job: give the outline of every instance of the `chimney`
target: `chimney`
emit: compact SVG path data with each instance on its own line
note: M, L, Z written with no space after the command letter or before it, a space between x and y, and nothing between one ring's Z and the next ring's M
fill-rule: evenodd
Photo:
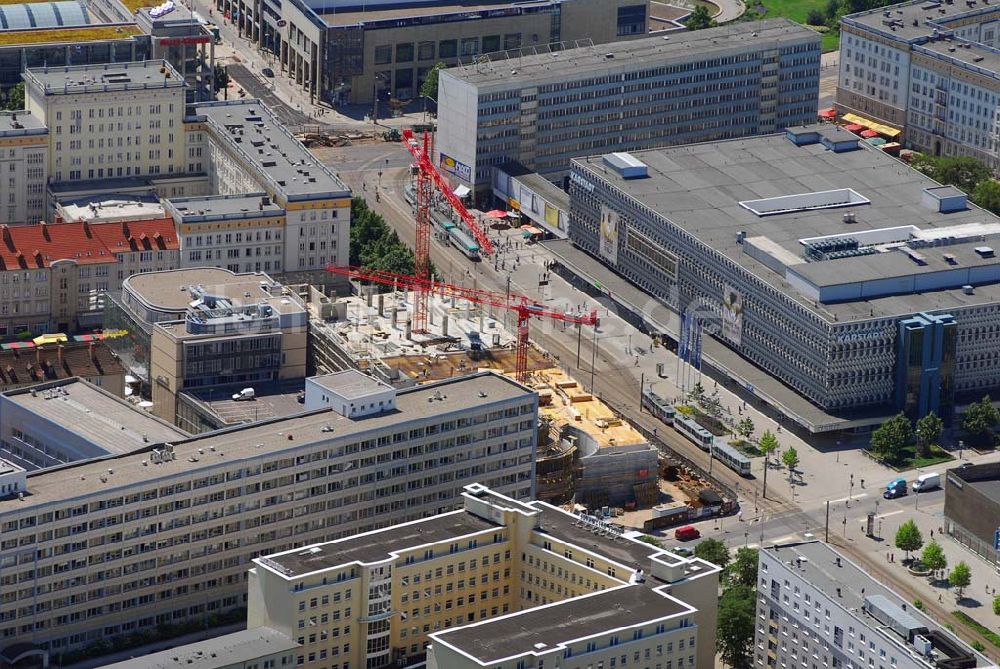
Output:
M40 225L44 239L47 241L51 241L50 231L48 229L48 225L45 221L41 221L39 225Z
M122 221L122 233L125 239L130 239L131 237L127 221Z
M84 220L82 223L83 231L85 235L88 239L92 237L92 232L89 225L88 221Z
M4 223L0 228L2 229L3 241L7 244L9 248L14 249L14 244L9 226Z

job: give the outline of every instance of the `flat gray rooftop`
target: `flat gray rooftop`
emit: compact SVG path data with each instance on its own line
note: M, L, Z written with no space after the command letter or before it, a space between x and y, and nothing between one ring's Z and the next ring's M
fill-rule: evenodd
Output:
M420 386L398 392L395 411L354 419L342 417L331 410L314 412L261 424L244 426L198 436L185 441L163 438L175 445L176 459L167 463L143 466L143 461L149 461L149 452L139 452L100 462L86 463L39 473L29 479L29 493L23 501L0 501L0 514L53 502L65 502L80 497L108 492L112 488L129 486L155 478L230 466L233 461L256 459L315 444L340 443L357 440L366 434L384 433L410 421L477 409L488 403L517 399L529 400L533 393L507 377L485 372ZM103 484L99 477L110 467L114 467L114 474ZM439 391L447 396L440 400L427 401ZM480 391L486 394L485 398L479 396Z
M41 121L29 112L24 110L15 112L5 111L0 113L0 136L6 137L26 135L48 135L48 130Z
M927 24L931 22L944 26L968 16L991 14L999 9L996 5L988 4L982 0L969 0L968 4L963 0L955 0L952 4L939 0L916 0L913 1L850 15L844 18L850 24L854 24L885 35L893 40L917 42L931 35L935 26ZM990 20L990 17L984 16L980 20Z
M775 559L780 560L784 565L845 609L851 612L860 619L867 620L872 627L882 627L877 621L861 611L865 598L872 595L881 595L923 624L930 630L935 630L950 636L957 641L957 637L944 630L935 620L925 615L893 591L825 543L818 541L769 546L763 549ZM977 666L989 666L982 656L976 654ZM836 563L837 557L841 558L840 567ZM801 562L795 562L798 557L803 558ZM896 635L890 632L890 638Z
M101 92L111 90L136 90L152 88L162 88L185 87L184 78L166 61L156 60L117 63L35 68L28 68L24 76L29 85L38 85L47 95L74 94L89 92Z
M222 422L229 425L254 422L295 415L305 412L305 404L298 401L303 392L304 384L302 379L252 384L255 394L253 401L235 401L231 399L233 394L239 390L241 386L232 386L221 388L207 388L185 391L179 394L202 404Z
M364 397L390 389L390 387L374 378L354 369L350 369L342 371L311 377L313 382L347 399L355 399Z
M452 646L476 658L483 663L497 662L505 658L536 652L539 644L544 644L545 650L612 629L642 624L694 612L692 608L645 584L624 586L523 611L433 635L435 639Z
M175 648L133 658L113 664L103 665L105 669L217 669L236 666L275 654L295 650L300 645L286 635L270 627L259 627L188 644Z
M73 378L34 386L38 391L33 394L31 387L17 389L4 393L5 400L57 425L72 431L111 454L125 454L146 449L153 443L170 442L191 438L188 433L86 382ZM61 392L48 392L43 389L53 389Z
M542 511L540 522L541 531L585 549L593 551L629 568L648 569L650 556L663 551L651 545L624 537L616 539L597 535L585 527L579 527L575 524L577 520L574 516L545 504L535 503L533 507Z
M736 234L745 233L748 239L763 236L792 257L803 258L801 239L911 225L926 231L970 223L1000 224L1000 218L973 205L962 211L943 214L922 205L923 189L941 185L863 141L857 150L835 153L820 143L798 146L781 134L632 152L633 156L648 165L648 178L625 179L605 166L601 156L574 159L573 163L659 213L716 251L794 299L829 322L842 322L1000 302L1000 284L977 286L973 295L965 295L960 287L835 303L816 303L786 281L783 276L745 254ZM898 251L794 265L793 269L822 284L851 282L867 278L913 275L947 268L941 253L954 253L958 268L999 263L999 258L980 258L973 250L977 242L926 249L927 263L923 268ZM843 208L801 209L759 217L739 202L852 188L871 203L850 207L857 221L845 226Z
M165 201L167 212L179 223L197 223L238 218L258 218L285 215L285 209L270 200L266 193L260 192L236 195L222 195L182 198L176 198Z
M429 544L452 540L501 526L462 510L412 522L393 526L340 540L266 556L268 561L279 566L287 577L292 578L354 562L373 563L387 559L390 553Z
M276 284L272 278L263 273L245 273L237 274L223 268L203 267L197 268L169 270L132 275L126 279L125 287L152 307L166 311L185 312L192 299L188 286L204 286L209 293L230 298L234 304L255 304L265 299L280 313L305 310L296 296L288 296L288 305L282 302L280 284ZM261 286L261 282L279 286L277 290L266 291Z
M259 100L235 100L220 102L211 102L195 105L195 116L203 117L230 143L230 147L257 170L258 174L289 199L310 199L314 197L350 197L350 190L334 173L317 160L309 150L290 133L276 116Z
M449 68L445 73L468 83L486 88L494 86L505 89L521 85L543 85L548 82L599 76L606 71L622 72L638 69L651 64L670 64L712 57L721 52L738 50L745 51L755 46L762 50L776 48L784 43L813 42L819 47L819 34L787 19L779 18L761 21L741 22L715 28L633 40L527 55L527 51L491 54L488 62Z
M965 40L938 39L925 42L917 47L916 50L930 53L940 58L966 66L989 71L996 78L1000 78L1000 52L992 48ZM999 17L995 15L991 18L995 20ZM1000 8L994 8L999 14Z

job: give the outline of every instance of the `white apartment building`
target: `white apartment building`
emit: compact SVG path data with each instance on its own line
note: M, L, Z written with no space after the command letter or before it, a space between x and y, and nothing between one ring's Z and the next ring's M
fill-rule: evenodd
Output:
M48 129L30 114L25 112L0 112L0 224L14 225L38 223L45 214L45 188L48 175L47 164Z
M404 666L425 660L431 669L555 667L635 666L650 669L708 669L713 668L719 567L698 558L684 558L634 539L592 517L574 515L543 502L516 500L477 483L464 487L461 509L335 541L301 547L255 559L248 587L248 626L271 626L298 642L296 665L316 669Z
M146 177L181 173L185 171L184 138L184 114L186 85L182 76L166 61L142 61L138 62L28 69L24 74L27 110L50 130L48 159L53 180L73 182L129 177Z
M980 0L964 2L933 0L929 2L910 2L846 16L841 23L842 36L837 105L842 110L898 129L907 146L934 155L967 155L982 160L995 169L1000 167L1000 56L999 7Z
M485 372L397 392L394 411L350 420L330 410L314 411L165 443L152 441L138 449L101 458L35 472L28 480L24 497L0 500L0 648L26 643L50 654L80 648L94 642L177 621L238 609L245 604L247 571L253 558L447 512L461 505L463 486L479 481L518 500L533 496L538 395L507 378ZM23 418L3 440L16 439L23 450L53 424L106 430L106 419L88 408L85 393L45 393L67 382L56 382L31 390L10 391L24 411Z
M194 241L193 250L197 250L199 235L207 228L194 224L212 221L211 229L229 229L274 227L274 223L262 222L263 216L242 216L267 208L267 213L283 219L283 255L280 259L282 272L304 272L322 270L329 264L346 265L348 259L351 191L335 174L321 163L289 132L272 112L257 100L235 100L196 105L194 118L189 118L190 150L201 151L210 166L211 192L238 198L261 192L267 199L241 205L224 199L207 198L202 202L183 202L190 227L182 230L182 235ZM190 216L193 211L204 211L205 220ZM209 237L200 235L207 248ZM182 222L185 216L175 215L175 220Z
M173 218L181 243L181 267L197 267L210 266L223 267L235 273L256 272L280 273L285 270L286 210L275 203L267 193L250 191L244 194L169 199L164 202L167 214ZM322 245L321 249L314 250L319 263L340 259L330 246L340 240L325 238L317 242L314 235L312 243Z
M848 669L925 669L987 667L995 665L828 545L814 540L813 542L769 546L759 552L757 620L753 652L755 667L780 667L784 669L818 666Z

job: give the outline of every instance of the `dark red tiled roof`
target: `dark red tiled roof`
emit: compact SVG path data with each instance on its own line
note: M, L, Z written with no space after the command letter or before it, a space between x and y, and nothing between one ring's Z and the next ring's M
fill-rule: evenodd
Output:
M116 262L116 253L153 250L177 250L179 245L172 217L149 220L93 224L86 222L64 222L12 227L0 224L0 270L44 268L59 260L73 260L80 264L94 264Z

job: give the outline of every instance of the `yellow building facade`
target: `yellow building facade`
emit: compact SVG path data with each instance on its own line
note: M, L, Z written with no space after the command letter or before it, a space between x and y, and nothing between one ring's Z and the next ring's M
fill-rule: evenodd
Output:
M543 502L520 502L477 484L466 486L460 510L343 539L258 558L250 571L248 590L248 626L274 626L300 643L296 664L316 669L375 669L427 661L429 667L501 667L505 668L598 666L593 658L606 656L605 666L634 666L652 669L709 669L713 666L719 568L698 558L684 558L623 535L609 525L588 517L576 516Z

